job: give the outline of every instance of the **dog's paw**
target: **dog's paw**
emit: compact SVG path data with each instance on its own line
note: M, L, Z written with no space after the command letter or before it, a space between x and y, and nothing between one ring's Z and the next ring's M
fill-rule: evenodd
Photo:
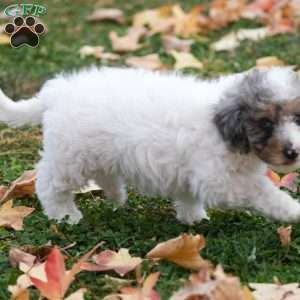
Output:
M52 213L46 212L47 217L50 219L56 220L56 221L60 222L64 220L67 216L66 222L73 225L74 224L78 224L80 220L81 220L83 216L81 212L77 209L76 210L68 211L57 211L54 213L53 211Z
M32 47L37 47L39 43L39 35L43 34L45 30L45 26L41 23L36 23L35 17L29 16L25 19L19 16L14 19L13 23L8 23L5 27L5 32L11 36L11 43L12 47L17 48L26 45Z
M178 212L177 210L177 219L182 223L188 225L192 225L203 220L209 220L209 217L204 209L201 209L201 210L194 212L196 211L190 212L182 211Z

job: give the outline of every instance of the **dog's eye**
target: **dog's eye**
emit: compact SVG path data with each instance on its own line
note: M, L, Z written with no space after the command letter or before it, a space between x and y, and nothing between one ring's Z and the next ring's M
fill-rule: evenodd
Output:
M294 117L295 122L299 127L300 125L300 115L295 115L295 119Z
M266 118L263 118L259 120L259 125L262 129L269 130L273 129L273 128L274 125L272 121ZM300 122L300 117L299 120Z

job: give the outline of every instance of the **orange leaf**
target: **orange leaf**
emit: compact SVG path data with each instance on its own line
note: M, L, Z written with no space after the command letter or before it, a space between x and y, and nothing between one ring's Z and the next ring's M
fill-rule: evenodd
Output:
M297 187L296 180L299 175L300 174L293 172L294 173L290 173L284 176L280 179L280 176L275 172L270 169L268 169L266 173L267 177L269 177L272 182L278 187L283 187L288 189L293 192L295 192L297 191Z
M280 226L277 231L280 241L282 245L283 246L288 247L291 242L292 227L291 225L287 227Z
M209 263L200 257L199 252L205 245L205 238L200 235L193 236L193 235L184 234L176 238L159 244L146 255L147 258L153 258L164 259L175 263L183 267L195 270L197 270L205 266L209 265Z
M277 186L280 187L281 183L280 182L280 177L277 173L270 169L268 169L266 173L266 176L270 178L269 179Z
M16 230L22 230L23 228L23 219L34 211L34 208L27 207L23 206L13 207L13 201L11 200L2 205L0 208L0 227L3 227L12 228Z
M75 279L75 275L81 271L82 264L86 261L99 246L99 244L86 254L76 263L73 266L70 270L66 272L65 265L65 261L59 249L56 247L52 250L47 259L45 263L45 269L47 281L45 282L37 278L31 276L30 278L35 287L40 290L41 294L46 298L50 300L62 300L70 285L73 281Z
M86 270L93 271L100 271L115 270L119 275L123 276L129 272L135 269L142 261L142 259L138 257L131 257L127 249L123 248L116 252L110 250L106 250L94 257L96 264L87 263L83 264L82 268Z

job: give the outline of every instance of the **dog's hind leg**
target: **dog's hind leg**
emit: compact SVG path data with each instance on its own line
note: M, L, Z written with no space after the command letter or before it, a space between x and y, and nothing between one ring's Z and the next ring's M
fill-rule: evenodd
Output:
M45 213L48 217L50 219L62 220L65 216L69 216L68 222L74 224L78 223L82 216L81 212L79 211L74 202L74 195L71 188L65 183L63 178L59 178L58 174L53 174L50 164L42 159L38 165L37 171L36 190L37 194Z
M123 179L120 175L108 175L99 172L96 177L95 179L96 183L100 185L103 189L106 197L120 205L122 205L126 203L127 199L127 195L126 186Z

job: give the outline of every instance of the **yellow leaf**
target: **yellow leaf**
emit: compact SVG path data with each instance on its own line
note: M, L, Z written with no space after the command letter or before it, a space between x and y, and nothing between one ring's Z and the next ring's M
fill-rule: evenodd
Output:
M199 234L195 236L186 234L183 234L177 238L169 240L165 242L159 244L146 255L147 258L158 259L164 259L175 263L183 267L190 269L197 270L205 266L211 265L209 263L200 257L199 252L205 245L205 238Z
M23 206L13 207L13 201L11 200L3 204L0 208L0 227L3 227L12 228L16 230L22 230L23 228L23 219L34 211L34 208L27 207Z
M7 34L3 33L0 33L0 45L3 45L10 44L10 38Z
M203 68L203 64L195 57L190 53L184 52L178 52L174 50L170 52L172 54L176 61L174 66L175 70L177 70L185 68L196 68L201 69Z
M256 60L256 67L267 67L280 66L284 66L285 64L284 62L277 57L275 56L266 56L268 57L263 57Z

